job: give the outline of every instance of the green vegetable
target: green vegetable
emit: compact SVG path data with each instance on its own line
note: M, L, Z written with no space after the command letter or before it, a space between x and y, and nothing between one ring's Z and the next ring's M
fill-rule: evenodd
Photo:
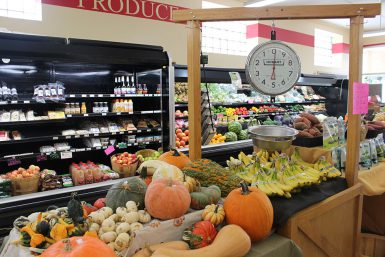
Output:
M226 137L226 142L232 142L237 141L238 137L237 139L237 134L233 132L227 132L223 135Z
M233 132L238 135L241 131L242 130L242 126L241 123L240 123L236 121L232 122L231 121L228 125L228 128L229 132Z
M239 134L238 139L240 140L244 140L248 139L248 134L247 130L242 130Z

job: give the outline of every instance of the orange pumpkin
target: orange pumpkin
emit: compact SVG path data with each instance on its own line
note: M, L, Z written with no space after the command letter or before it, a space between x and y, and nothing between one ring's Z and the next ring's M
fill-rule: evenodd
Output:
M250 237L252 241L257 241L266 238L269 234L271 230L273 222L273 208L268 196L256 187L248 187L243 181L240 188L232 190L225 200L224 203L224 208L226 215L226 220L228 224L234 224L238 225L244 229Z
M158 160L163 161L167 163L175 166L179 168L179 169L183 169L186 165L190 163L191 161L188 156L180 152L175 149L171 149L171 150L162 154L158 159Z
M191 201L190 195L188 191L184 185L180 182L175 180L167 179L159 179L154 181L148 186L145 197L145 203L146 209L150 215L154 217L159 219L164 220L172 219L180 217L188 211Z
M61 240L52 245L46 250L42 253L41 257L82 257L86 256L99 257L116 257L115 252L102 241L93 237L87 236L85 237L73 237Z

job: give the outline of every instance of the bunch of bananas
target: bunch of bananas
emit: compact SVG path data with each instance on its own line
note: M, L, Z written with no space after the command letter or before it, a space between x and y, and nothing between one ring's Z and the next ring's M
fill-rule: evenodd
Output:
M270 153L266 150L262 150L252 155L247 155L242 152L238 154L238 159L231 157L227 164L229 170L253 186L255 186L270 196L283 196L287 198L291 198L291 193L299 192L301 188L317 184L328 178L332 178L342 175L333 165L328 163L323 156L314 164L307 163L301 159L297 148L290 159L286 154L277 152Z

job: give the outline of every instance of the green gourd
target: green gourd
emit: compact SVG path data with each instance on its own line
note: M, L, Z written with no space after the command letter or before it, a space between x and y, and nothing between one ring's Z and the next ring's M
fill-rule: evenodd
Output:
M67 206L68 212L68 216L73 220L75 224L82 223L84 222L83 213L83 208L80 201L79 200L76 192L75 192L71 194L71 199L68 203Z
M106 198L106 206L111 208L115 212L118 207L125 207L128 201L134 201L138 205L138 209L143 209L145 205L144 204L144 199L147 188L147 186L144 181L137 177L130 177L124 181L116 184L111 187L108 191Z
M221 195L221 191L219 187L214 185L207 187L198 187L198 191L190 193L191 199L191 203L190 207L193 209L198 210L204 209L207 205L213 204L217 204L220 199Z

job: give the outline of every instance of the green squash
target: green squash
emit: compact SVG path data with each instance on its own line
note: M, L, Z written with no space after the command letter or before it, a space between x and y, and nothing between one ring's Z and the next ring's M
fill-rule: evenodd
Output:
M84 222L83 213L83 208L80 201L79 200L76 192L75 192L71 194L71 200L68 202L67 206L68 212L68 216L73 220L75 224L83 223Z
M29 223L31 222L27 217L21 216L17 218L13 223L14 229L15 227L18 231L19 230L25 226Z
M207 205L213 204L217 204L221 197L221 191L219 187L215 185L212 185L208 187L202 187L198 188L198 190L199 191L190 193L191 199L191 203L190 207L193 209L198 210L204 209Z
M144 204L144 199L147 187L144 181L137 177L131 177L126 180L118 183L112 186L109 190L106 197L106 206L112 208L115 213L118 207L125 207L128 200L129 201L133 201L137 203L139 209L144 209L145 205Z
M68 232L68 236L70 237L79 236L83 236L85 232L80 228L79 227L75 227L71 229Z
M49 236L50 234L50 230L51 230L49 222L45 220L43 220L38 223L37 222L36 228L36 232L45 236Z

